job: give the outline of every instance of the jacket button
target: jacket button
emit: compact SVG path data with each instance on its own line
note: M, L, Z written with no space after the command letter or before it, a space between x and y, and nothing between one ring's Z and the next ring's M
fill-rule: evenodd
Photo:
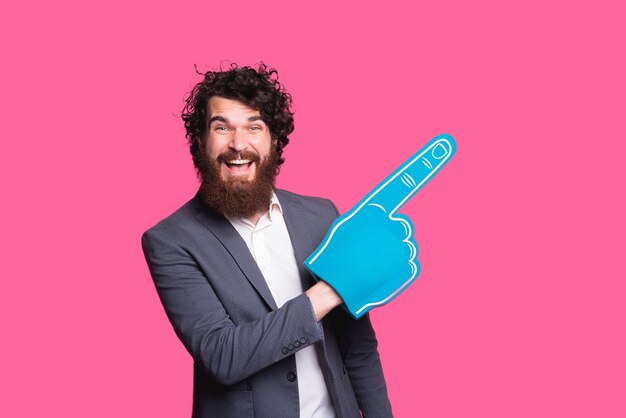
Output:
M300 337L300 342L301 344L305 344L307 340L303 337L301 339Z
M287 347L283 347L282 349L282 353L285 354L286 354L290 351L289 350Z
M287 380L290 382L294 382L296 379L296 375L295 373L290 371L287 375Z
M294 349L294 345L293 344L289 344L288 347L289 350L293 350Z
M294 345L295 348L299 348L301 345L300 341L298 340L296 340L293 345Z

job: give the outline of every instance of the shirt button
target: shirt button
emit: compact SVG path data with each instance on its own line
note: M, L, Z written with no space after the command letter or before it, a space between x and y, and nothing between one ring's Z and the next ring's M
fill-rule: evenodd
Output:
M287 375L287 380L290 382L294 382L296 379L296 375L295 373L290 371Z
M282 349L282 353L285 354L286 354L290 351L289 350L287 347L283 347Z

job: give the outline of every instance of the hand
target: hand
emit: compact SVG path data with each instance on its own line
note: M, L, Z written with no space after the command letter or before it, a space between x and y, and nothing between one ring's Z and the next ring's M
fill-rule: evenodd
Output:
M320 280L305 293L310 299L317 321L319 321L333 309L343 303L341 298L334 289L322 280Z
M444 134L436 137L384 180L347 213L336 219L320 246L305 261L305 265L317 280L322 279L334 288L343 300L347 309L352 316L359 318L372 308L389 302L417 278L420 268L417 259L417 245L413 237L413 226L409 218L395 213L441 169L454 153L456 146L452 137Z

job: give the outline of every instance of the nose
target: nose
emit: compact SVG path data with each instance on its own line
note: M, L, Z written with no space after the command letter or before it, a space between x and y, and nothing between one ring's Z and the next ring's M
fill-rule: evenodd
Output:
M245 136L245 132L239 129L235 129L232 136L229 146L232 149L236 151L241 151L245 150L248 146L247 140Z

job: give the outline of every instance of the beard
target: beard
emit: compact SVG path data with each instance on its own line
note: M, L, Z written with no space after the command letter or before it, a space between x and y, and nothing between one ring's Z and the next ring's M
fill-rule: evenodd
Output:
M262 162L257 154L250 152L237 152L230 150L213 159L204 152L198 171L201 177L200 193L206 206L218 213L227 216L249 218L256 214L266 212L269 208L270 203L278 170L278 154L273 146L269 154ZM254 180L232 178L224 180L221 174L221 163L237 158L248 159L256 165Z

